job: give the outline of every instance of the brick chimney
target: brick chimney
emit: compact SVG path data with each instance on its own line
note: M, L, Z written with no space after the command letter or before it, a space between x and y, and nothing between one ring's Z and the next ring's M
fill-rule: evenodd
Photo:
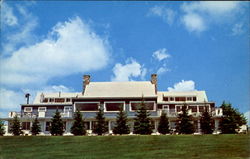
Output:
M82 94L84 94L86 86L90 83L90 75L84 75L83 78L83 87Z
M151 83L155 85L155 94L157 94L157 74L151 74Z

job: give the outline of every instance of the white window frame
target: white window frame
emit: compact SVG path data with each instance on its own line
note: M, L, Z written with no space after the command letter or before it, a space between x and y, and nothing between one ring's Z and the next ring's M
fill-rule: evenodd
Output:
M32 112L33 110L33 108L31 107L24 107L24 112ZM32 110L28 111L26 110L26 108L30 108Z
M47 108L45 107L38 107L38 113L39 112L46 112L47 110ZM45 110L39 110L41 108L45 108Z
M136 112L136 110L132 110L131 102L132 103L140 103L143 101L130 101L129 104L129 111L132 112ZM156 102L154 101L144 101L144 103L154 103L154 109L152 110L146 110L148 111L152 111L150 112L155 111L156 111Z
M64 112L66 112L66 108L68 108L68 110L71 110L67 112L71 112L70 111L72 112L72 106L64 106Z
M120 112L118 111L107 111L106 107L106 103L123 103L123 111L125 111L125 101L105 101L104 104L104 112Z
M76 104L85 103L83 104L87 103L85 104L90 103L98 103L99 106L98 107L99 110L100 104L100 102L75 102L74 105L74 111L76 111ZM98 112L98 109L97 111L79 111L82 112Z

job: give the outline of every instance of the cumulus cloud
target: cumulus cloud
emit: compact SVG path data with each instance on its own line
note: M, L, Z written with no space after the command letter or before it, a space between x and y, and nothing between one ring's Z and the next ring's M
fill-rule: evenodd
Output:
M164 67L160 67L157 71L157 74L160 75L164 74L166 72L170 70Z
M114 76L111 77L111 80L114 81L130 81L134 79L132 78L140 77L142 80L145 76L147 71L147 69L145 68L139 63L135 60L131 58L126 61L126 64L123 65L120 63L115 64L114 68L113 69Z
M0 81L1 84L21 85L38 83L42 84L47 82L51 78L59 76L63 76L75 73L101 69L107 65L109 59L110 47L107 40L103 39L94 32L87 23L86 23L79 17L75 17L65 22L60 22L54 26L51 32L47 36L47 38L31 46L23 47L16 51L9 57L0 59L0 67L2 75Z
M247 121L247 125L250 125L250 111L248 111L244 113L245 118L246 116Z
M18 24L18 20L17 18L13 13L13 9L8 5L7 4L2 2L1 5L1 14L2 24L5 25L9 26L13 26Z
M173 24L176 13L171 9L161 6L155 6L151 8L150 7L149 15L152 15L161 17L164 21L170 25Z
M3 88L1 88L0 91L0 108L3 109L12 109L19 108L19 107L21 103L25 103L25 99L24 97L25 93L20 91L15 91Z
M238 13L241 7L241 3L236 1L226 1L228 2L222 1L202 1L198 2L193 2L185 3L181 6L181 10L185 13L184 14L181 18L181 20L184 25L188 31L193 32L201 32L207 30L211 24L219 23L223 23L225 21L231 20L232 16L233 18L236 13Z
M167 49L166 48L162 48L162 49L157 50L154 52L153 52L152 56L159 61L161 61L170 57L171 56L167 53Z
M197 90L195 88L195 82L191 80L185 81L186 80L181 80L183 81L174 84L173 89L172 87L168 87L168 91L172 92L176 92L189 91L193 91Z

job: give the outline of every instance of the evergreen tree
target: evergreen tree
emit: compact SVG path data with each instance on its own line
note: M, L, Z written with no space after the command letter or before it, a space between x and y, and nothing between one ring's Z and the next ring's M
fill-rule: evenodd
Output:
M32 133L32 135L36 135L40 133L41 132L41 128L38 120L37 117L36 117L32 125L31 131Z
M223 111L223 116L221 120L219 125L220 127L221 132L224 134L233 134L238 132L235 130L239 129L239 127L245 124L246 124L246 119L238 110L233 108L231 104L230 103L226 104L224 100L221 106L221 107Z
M143 99L142 100L142 101L140 105L138 110L136 112L136 116L134 124L134 133L136 134L147 135L152 133L152 128L151 121L150 117L149 119L150 113L147 111L146 106Z
M213 123L212 125L213 119L212 121L211 116L207 108L205 106L205 111L203 112L201 117L200 122L201 129L203 134L212 134L213 130L212 127Z
M116 134L128 134L130 133L129 126L127 124L127 116L125 112L124 112L122 107L121 106L119 113L117 113L116 125L113 130L113 133Z
M61 117L60 113L57 109L56 112L51 121L51 125L50 132L53 136L56 135L56 136L61 135L63 135L64 132L63 127L63 122L61 118Z
M82 115L78 109L74 115L74 122L72 127L71 128L71 133L75 135L75 136L79 136L87 134L86 133L86 129L85 131L84 123Z
M103 108L100 107L98 110L97 114L96 115L97 124L93 131L95 134L101 135L108 131L108 130L105 119L104 115Z
M20 122L17 116L18 115L14 116L11 127L10 126L10 131L14 136L18 136L24 132L21 131L21 127Z
M195 130L194 127L193 123L191 123L192 119L191 121L191 115L190 117L187 113L187 106L185 103L183 107L182 105L182 113L180 113L178 117L179 123L178 123L176 128L178 133L181 134L190 134L194 133Z
M160 117L160 121L158 127L158 132L165 135L166 134L170 132L169 125L169 121L167 116L165 112L162 112L161 116Z
M0 136L3 136L5 134L4 123L4 122L0 120Z

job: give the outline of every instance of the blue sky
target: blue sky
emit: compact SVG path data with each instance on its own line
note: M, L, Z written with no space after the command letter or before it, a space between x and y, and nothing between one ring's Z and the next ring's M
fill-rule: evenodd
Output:
M149 80L152 73L158 73L159 91L175 91L206 90L209 101L215 101L218 107L224 100L230 102L243 113L249 112L250 102L249 93L250 69L249 24L249 2L127 2L119 2L113 1L109 2L59 1L30 2L12 1L3 1L1 12L1 40L0 69L1 97L0 106L1 116L6 116L9 110L19 110L19 104L25 102L24 94L29 91L34 99L37 91L64 91L68 92L75 91L81 92L83 74L91 74L91 81L117 81L140 80Z

